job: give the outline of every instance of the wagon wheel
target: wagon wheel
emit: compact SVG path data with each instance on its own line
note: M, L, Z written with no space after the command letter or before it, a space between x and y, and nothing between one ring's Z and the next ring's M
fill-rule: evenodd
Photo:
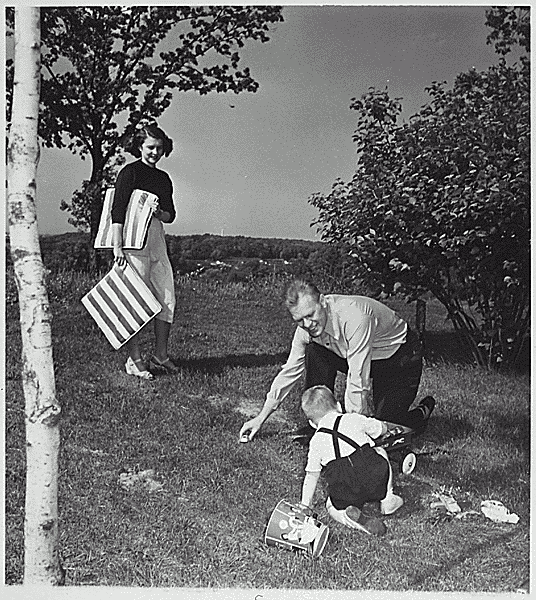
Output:
M409 452L404 458L401 464L401 472L407 475L412 473L415 468L417 459L415 454L413 452Z

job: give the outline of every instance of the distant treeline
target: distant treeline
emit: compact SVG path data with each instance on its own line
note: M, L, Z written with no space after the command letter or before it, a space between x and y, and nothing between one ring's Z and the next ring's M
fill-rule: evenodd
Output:
M242 236L221 236L209 234L196 235L167 235L168 254L176 275L202 276L229 282L243 281L285 274L306 277L327 284L335 283L340 290L347 287L355 290L357 275L356 265L343 247L322 242L295 239L257 238ZM89 242L89 234L75 232L55 235L43 235L39 238L45 266L52 274L67 270L82 272L90 271L92 249ZM99 251L103 271L111 268L113 255L111 250ZM8 269L12 265L7 241L6 255Z
M238 258L279 259L288 260L298 258L307 259L311 253L322 248L324 243L304 240L286 239L258 238L239 236L222 236L207 234L178 236L174 235L167 235L168 254L175 269L180 270L178 266L186 261L220 260ZM88 234L80 233L67 233L55 235L44 235L40 237L41 250L46 267L53 270L69 268L80 270L87 268L90 251ZM111 255L111 251L102 251L104 255Z
M288 260L296 258L307 258L310 254L325 245L321 242L303 240L271 238L257 238L241 236L221 236L208 234L198 235L176 236L171 235L167 236L169 258L180 258L184 260L220 260L234 258L283 259Z

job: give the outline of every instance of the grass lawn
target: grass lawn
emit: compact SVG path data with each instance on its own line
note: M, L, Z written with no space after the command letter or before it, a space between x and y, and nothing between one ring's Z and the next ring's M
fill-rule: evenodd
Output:
M281 284L228 285L181 279L178 286L178 311L169 353L183 366L178 376L159 376L149 383L124 374L125 353L113 351L78 300L93 285L85 276L65 273L50 283L57 392L63 409L60 487L61 551L67 574L66 585L269 588L298 588L348 590L510 592L529 576L530 375L490 373L452 360L456 349L441 311L429 311L433 361L427 361L418 397L432 393L438 402L427 432L416 440L417 466L412 475L399 475L394 486L406 501L398 514L385 519L389 533L379 540L329 522L324 506L325 488L316 493L316 510L330 529L328 545L316 561L302 554L265 546L263 537L268 517L280 499L299 500L306 449L289 441L289 432L304 422L298 409L298 389L270 419L252 444L238 444L238 431L246 418L257 413L271 382L286 357L294 326L280 303ZM7 291L6 424L6 584L22 583L25 457L24 406L20 377L20 342L18 312L12 281ZM429 508L437 493L452 494L464 511L477 511L463 519L441 518ZM521 518L517 524L491 522L479 510L484 499L498 499ZM144 345L149 351L153 332L143 332ZM413 307L396 306L411 319Z

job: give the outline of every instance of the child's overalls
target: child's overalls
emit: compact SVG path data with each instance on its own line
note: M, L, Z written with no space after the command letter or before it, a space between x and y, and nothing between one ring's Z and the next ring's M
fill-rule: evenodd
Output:
M323 467L322 472L328 482L328 493L334 507L338 510L343 510L349 506L355 506L361 510L365 502L378 501L383 500L386 496L390 470L389 461L377 453L375 449L368 444L360 446L353 440L337 430L343 414L336 418L333 429L322 427L318 429L316 433L326 433L332 435L335 454L336 458ZM356 448L354 452L346 457L341 457L339 438Z

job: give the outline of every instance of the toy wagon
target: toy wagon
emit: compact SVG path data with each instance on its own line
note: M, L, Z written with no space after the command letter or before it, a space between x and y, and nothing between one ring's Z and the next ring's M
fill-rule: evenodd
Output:
M388 430L384 435L377 439L375 445L385 449L391 462L397 463L400 472L404 474L411 474L415 468L417 459L415 454L412 450L411 447L415 430L408 427L387 422Z

